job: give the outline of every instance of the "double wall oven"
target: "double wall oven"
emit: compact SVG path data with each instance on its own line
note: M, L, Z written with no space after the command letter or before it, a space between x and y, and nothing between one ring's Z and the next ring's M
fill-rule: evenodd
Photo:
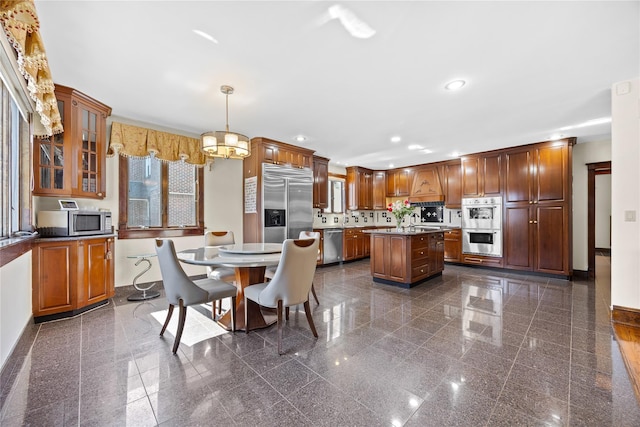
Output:
M502 199L498 197L484 197L480 198L462 198L462 245L463 253L481 255L500 257L502 256Z

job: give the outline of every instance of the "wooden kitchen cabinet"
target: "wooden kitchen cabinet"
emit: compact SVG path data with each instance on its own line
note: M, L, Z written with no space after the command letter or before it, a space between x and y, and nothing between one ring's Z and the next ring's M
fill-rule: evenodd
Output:
M491 153L461 157L462 188L462 197L479 197L502 196L502 152L493 152Z
M330 159L318 156L313 156L313 173L314 177L313 194L313 204L314 208L325 209L328 207L328 186L329 182L328 177L328 165Z
M424 233L416 235L397 234L382 232L373 232L371 239L372 243L370 268L373 279L379 282L393 284L404 287L410 287L442 272L444 268L444 238L442 232Z
M346 184L346 189L347 209L352 210L369 210L373 209L373 173L371 170L359 167L349 167L345 169L347 173Z
M504 239L504 263L506 268L568 276L572 275L571 233L572 155L572 147L575 143L575 139L571 138L566 140L536 144L509 150L505 154L505 179L503 235Z
M33 315L36 322L72 316L104 303L115 294L114 281L114 237L91 236L87 238L73 239L40 239L34 246L32 262L32 301Z
M461 229L452 229L444 232L444 261L449 262L461 262L462 248Z
M444 269L444 233L430 233L428 237L429 245L429 274L433 274L433 272L442 272Z
M386 179L387 187L387 191L386 193L387 197L408 197L410 194L411 188L413 181L413 170L411 169L403 168L401 169L388 170Z
M74 89L59 85L55 85L55 92L62 121L64 132L47 138L34 138L35 150L34 158L34 195L55 196L68 196L101 199L105 197L106 183L106 119L111 113L111 108Z
M313 164L313 151L309 150L266 138L253 138L251 141L256 143L257 150L255 152L252 144L252 156L257 152L263 163L267 163L281 165L288 165L292 167L303 168L312 168Z
M323 264L324 254L324 230L322 229L313 229L314 232L318 232L320 235L319 249L317 261L317 265L321 265Z
M461 209L462 187L462 176L461 161L457 159L442 164L438 167L441 178L441 183L444 194L444 199L445 207L452 209Z
M345 228L343 234L343 261L348 261L360 259L368 257L370 254L370 238L369 234L363 232L366 228L356 227L358 228Z
M386 185L387 175L386 171L373 171L372 182L372 209L380 210L387 209L386 197L387 191Z

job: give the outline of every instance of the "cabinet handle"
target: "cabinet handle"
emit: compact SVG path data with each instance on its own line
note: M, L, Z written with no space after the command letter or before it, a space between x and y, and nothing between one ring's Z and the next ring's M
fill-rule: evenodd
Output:
M529 203L529 204L533 204L534 202L530 200Z
M425 252L421 251L420 254L423 255L424 253Z
M533 223L536 224L538 223L537 220L534 220Z
M528 222L531 224L533 224L533 221L531 220Z
M100 197L104 196L103 195L103 193L100 192L96 194L99 196Z

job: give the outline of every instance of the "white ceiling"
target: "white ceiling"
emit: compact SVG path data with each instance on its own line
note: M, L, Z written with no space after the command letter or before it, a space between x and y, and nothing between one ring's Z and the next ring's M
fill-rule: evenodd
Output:
M114 115L194 134L225 129L225 101L219 87L225 83L236 89L229 99L230 129L251 137L262 136L309 148L339 164L384 169L449 159L452 152L469 153L548 140L554 132L578 137L578 142L610 139L610 124L559 130L611 115L610 90L612 83L640 75L640 3L603 1L537 2L416 2L385 1L367 2L280 1L243 2L179 1L35 1L54 82L80 90L112 107ZM328 8L337 3L348 9L377 32L369 40L352 37L338 19L329 19ZM446 91L443 84L459 77L468 82L460 91ZM407 149L413 143L434 151L430 154ZM217 44L192 32L199 29L216 39ZM298 134L308 137L303 144L293 140ZM398 144L389 142L394 134L403 138Z

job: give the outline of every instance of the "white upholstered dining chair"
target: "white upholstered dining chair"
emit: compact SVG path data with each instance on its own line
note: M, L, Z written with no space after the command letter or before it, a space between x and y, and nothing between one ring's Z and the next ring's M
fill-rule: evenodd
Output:
M312 231L300 231L298 239L313 239L320 240L320 233ZM275 273L277 266L267 267L265 271L265 280L271 280ZM311 292L318 306L320 303L313 284L312 282L311 288Z
M309 301L309 295L315 272L319 243L319 239L286 239L283 244L282 255L273 277L269 282L247 286L244 290L244 306L246 311L248 307L248 299L262 306L276 309L277 315L278 338L277 339L278 353L282 354L282 337L283 309L300 304L304 304L305 314L314 337L318 337L312 316ZM246 333L250 330L249 317L245 312L246 322Z
M231 298L231 329L235 332L236 316L235 310L237 290L235 286L221 281L208 278L192 281L183 270L176 255L175 248L172 240L156 239L156 251L161 271L162 279L169 307L166 319L160 333L162 337L171 318L175 305L179 306L179 319L172 352L176 354L183 331L186 318L186 310L188 306L216 301L225 298ZM212 317L214 317L214 311L212 306Z

